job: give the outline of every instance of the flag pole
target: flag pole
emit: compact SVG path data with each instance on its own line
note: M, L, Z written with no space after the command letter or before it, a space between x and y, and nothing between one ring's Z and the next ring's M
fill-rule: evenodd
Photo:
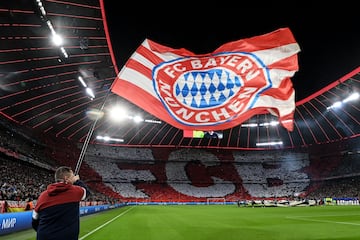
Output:
M95 120L93 124L89 130L80 153L76 166L74 173L76 175L78 175L80 168L86 152L88 146L94 130L97 123L100 118L100 115L97 115ZM113 64L116 73L118 73L119 72L112 49L112 45L110 39L109 33L107 29L107 25L103 22L104 24L106 39L110 50L110 54ZM113 81L105 96L105 98L99 110L99 112L103 111L106 101L113 86L116 81L116 77L114 82ZM103 2L104 1L100 1L101 9L104 9ZM103 16L104 18L105 14L103 11Z
M90 141L94 131L95 127L97 123L100 118L101 113L100 115L99 113L103 111L104 107L108 97L111 90L111 87L110 87L106 94L103 102L100 108L98 114L96 114L96 118L88 132L85 140L80 153L75 169L74 174L77 175L78 175L81 165L88 147Z

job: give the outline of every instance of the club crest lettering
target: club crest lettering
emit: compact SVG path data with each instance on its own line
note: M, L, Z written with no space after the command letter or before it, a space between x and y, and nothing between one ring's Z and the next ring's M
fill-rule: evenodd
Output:
M153 81L155 90L167 110L172 117L183 124L188 125L195 125L210 126L222 123L230 120L250 109L259 94L271 86L271 82L266 67L255 55L247 53L224 53L215 55L193 58L182 58L167 62L164 62L155 67L153 73Z

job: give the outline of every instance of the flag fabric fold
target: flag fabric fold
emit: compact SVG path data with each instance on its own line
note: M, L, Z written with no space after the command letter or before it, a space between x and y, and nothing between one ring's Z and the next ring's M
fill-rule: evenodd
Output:
M289 131L293 131L293 117L295 109L295 92L290 78L298 71L298 64L297 53L301 50L289 28L282 28L269 33L224 44L211 53L198 55L184 48L174 49L157 43L146 38L122 68L112 86L111 91L135 104L149 113L175 127L185 130L224 130L238 125L255 115L269 113L278 117L280 124Z

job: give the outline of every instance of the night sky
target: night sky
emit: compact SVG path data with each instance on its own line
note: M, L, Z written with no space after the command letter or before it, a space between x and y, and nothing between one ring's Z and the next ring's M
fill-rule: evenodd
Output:
M340 8L331 11L322 9L313 10L275 9L257 9L254 14L254 9L216 6L212 9L198 9L182 7L175 10L172 6L159 11L152 11L144 12L139 9L125 9L119 10L117 1L106 0L105 4L108 27L119 71L132 54L142 42L146 38L172 48L184 48L197 54L210 53L225 43L268 33L283 27L289 27L302 51L298 54L299 70L292 78L297 101L308 96L340 78L360 66L360 16L354 7Z

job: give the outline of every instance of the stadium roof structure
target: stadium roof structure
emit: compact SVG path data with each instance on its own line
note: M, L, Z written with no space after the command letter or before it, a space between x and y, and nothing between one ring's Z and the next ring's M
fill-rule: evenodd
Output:
M223 130L223 136L221 140L209 138L183 138L183 131L161 121L130 102L111 92L110 89L119 70L115 63L115 59L108 31L103 1L91 0L84 1L78 0L63 1L47 0L38 6L40 1L20 0L22 1L2 1L0 5L0 43L0 115L7 123L51 137L62 138L79 143L85 142L87 137L91 136L90 143L105 144L95 138L99 135L123 139L124 143L110 142L106 143L122 146L152 146L197 147L247 149L274 148L274 146L257 147L255 143L280 141L284 144L279 148L294 148L339 141L360 136L360 100L345 102L341 108L328 108L336 102L343 101L349 94L360 90L360 66L336 81L296 103L294 131L289 132L280 125L266 124L278 120L270 114L257 115L237 127ZM130 115L127 121L114 122L106 117L107 108L115 104L125 106ZM50 40L50 35L55 32L65 37L62 47L54 46ZM89 97L86 93L86 89L79 80L79 76L94 93L94 97ZM139 114L145 121L137 123L130 119ZM105 113L103 117L97 117L98 110Z

